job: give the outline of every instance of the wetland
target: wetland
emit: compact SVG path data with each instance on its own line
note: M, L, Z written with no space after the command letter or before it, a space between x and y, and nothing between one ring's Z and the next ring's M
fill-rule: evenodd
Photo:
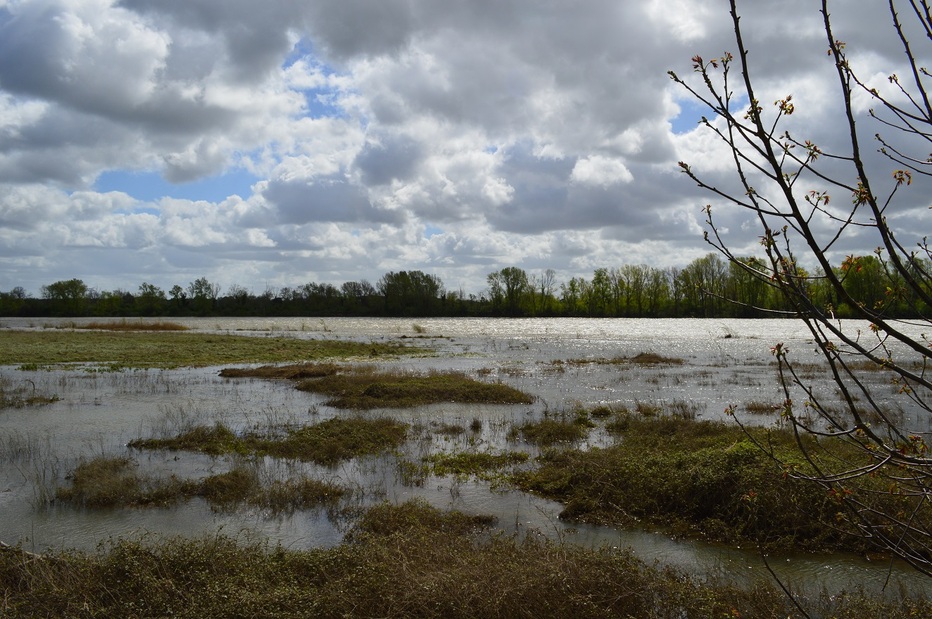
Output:
M36 324L13 319L0 322L0 541L9 546L0 558L42 556L45 562L105 572L119 558L160 562L159 573L179 569L182 554L226 558L230 572L209 571L217 586L246 578L247 566L265 566L247 576L296 617L309 608L337 616L355 603L375 614L468 616L470 609L501 615L559 576L572 582L560 612L591 616L617 614L619 599L630 609L670 606L668 617L744 609L745 614L788 604L770 573L828 613L846 600L865 611L857 592L882 601L905 594L920 609L929 580L871 552L857 540L819 525L831 515L832 503L809 487L788 484L723 411L732 407L755 435L781 450L780 393L769 348L779 341L794 350L818 384L819 361L800 323L776 320L484 319L208 319L156 325L74 320ZM152 614L197 614L197 600L154 590ZM513 581L515 599L480 608L478 592ZM429 590L388 596L378 587L401 587L402 577ZM619 583L613 603L593 595L607 579ZM928 433L928 422L907 409L896 413ZM368 574L339 600L354 569ZM882 371L865 374L884 392ZM38 583L24 594L49 595ZM398 555L422 558L398 567Z

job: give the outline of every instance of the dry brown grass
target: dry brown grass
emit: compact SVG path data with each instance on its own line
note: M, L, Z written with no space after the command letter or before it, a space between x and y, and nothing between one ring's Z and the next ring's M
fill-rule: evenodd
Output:
M72 328L88 330L119 331L185 331L189 328L175 322L157 321L131 321L124 320L117 322L92 322L79 325L74 323Z

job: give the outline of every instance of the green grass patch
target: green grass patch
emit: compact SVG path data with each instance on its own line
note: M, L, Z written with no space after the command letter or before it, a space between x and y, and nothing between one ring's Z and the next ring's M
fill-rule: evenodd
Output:
M418 350L393 343L365 343L329 340L306 340L288 337L257 337L187 332L120 332L98 331L30 331L0 330L0 365L26 364L39 365L74 364L111 364L116 367L143 368L223 365L238 363L277 363L355 358L388 357L412 353Z
M56 488L57 501L92 508L143 507L168 507L193 497L204 497L215 509L228 509L246 504L270 510L274 514L289 513L295 510L333 504L344 495L345 489L330 483L305 477L276 480L266 487L262 487L255 469L247 466L237 466L228 472L207 477L201 480L182 480L175 477L159 478L139 475L137 463L129 457L97 457L79 464L69 476L70 486Z
M129 447L143 449L160 449L196 451L216 455L231 453L245 455L256 455L315 462L327 465L333 465L347 459L374 454L400 446L405 440L407 433L407 425L386 417L371 419L357 418L335 418L316 424L286 431L283 436L270 436L251 433L238 436L223 424L216 424L212 427L198 426L175 437L165 438L137 439L130 442Z
M487 534L488 518L438 510L420 502L372 507L359 519L345 542L335 547L301 551L223 535L204 536L194 539L117 539L93 553L61 550L37 557L18 548L0 547L0 613L5 617L291 617L421 617L426 618L545 617L682 619L688 617L798 617L789 598L770 581L740 586L713 577L693 577L673 568L651 567L627 551L604 547L593 549L548 541L537 536L517 537ZM855 619L924 617L932 615L932 603L923 599L887 600L864 593L798 598L813 616Z
M399 372L379 372L369 368L358 368L351 372L334 374L315 379L309 379L299 383L298 389L323 394L330 397L326 404L337 408L356 409L391 408L407 408L443 402L471 404L529 404L534 400L531 396L502 383L488 383L475 380L461 373L449 372L438 372L422 375Z

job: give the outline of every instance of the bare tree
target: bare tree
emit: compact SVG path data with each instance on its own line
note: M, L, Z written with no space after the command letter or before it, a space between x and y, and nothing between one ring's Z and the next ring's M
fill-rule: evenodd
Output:
M928 88L931 75L918 60L932 52L932 12L927 1L905 0L902 16L895 0L889 0L890 36L902 47L910 75L890 75L887 91L871 88L857 73L834 29L827 0L821 2L822 23L837 82L835 106L845 128L832 152L787 130L791 114L801 114L789 93L768 108L759 98L736 0L729 1L737 51L712 60L693 57L696 81L669 75L712 112L700 122L721 139L730 155L737 189L718 188L685 163L679 165L688 176L722 201L748 210L756 219L767 260L762 263L739 260L723 239L711 206L707 206L707 240L737 267L775 288L785 299L787 311L806 322L833 382L831 394L817 388L782 342L773 345L783 392L782 417L795 432L801 457L784 457L761 445L785 465L786 474L812 480L838 501L838 515L831 525L865 538L932 575L932 460L928 451L932 410L930 370L929 312L932 305L929 246L921 231L896 229L895 219L928 197L909 193L932 179L932 109ZM865 303L845 281L868 266L850 255L838 270L831 267L828 257L855 236L872 244L886 278L885 298ZM835 304L845 304L862 323L844 324L834 315ZM855 96L872 98L874 108L868 116L856 113ZM905 306L910 319L897 318L891 308ZM812 291L827 287L833 302ZM864 133L876 140L877 148L866 147ZM878 373L888 376L893 389L877 380Z

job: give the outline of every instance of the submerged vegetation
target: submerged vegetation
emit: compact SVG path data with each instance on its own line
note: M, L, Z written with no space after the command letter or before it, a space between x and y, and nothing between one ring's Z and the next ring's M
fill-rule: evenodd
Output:
M128 446L139 449L160 449L197 451L212 455L231 454L268 456L334 465L341 461L356 457L375 454L401 445L406 438L407 425L387 417L371 419L355 417L351 418L334 418L312 425L288 430L281 436L276 436L251 433L237 435L225 425L218 423L213 426L198 426L171 438L136 439L130 442Z
M229 617L619 617L669 619L687 617L799 617L790 599L766 582L742 587L711 577L695 578L674 569L648 566L626 551L610 548L588 549L532 536L491 535L485 530L493 519L456 512L444 513L419 501L399 505L378 505L366 511L356 522L343 544L333 548L295 550L219 535L190 539L112 541L95 554L65 551L38 556L16 548L0 547L0 614L6 617L62 616L77 617L126 616ZM896 619L930 615L932 606L926 599L889 602L862 594L804 599L819 615L857 619L881 616Z
M570 365L586 365L590 364L601 365L622 365L629 364L650 366L651 365L680 365L684 363L683 358L668 357L652 352L642 352L632 357L617 357L607 358L603 357L591 358L583 358L571 359L565 362Z
M365 343L331 340L309 340L287 337L260 337L184 332L121 332L91 331L83 332L54 330L40 331L0 330L0 365L28 364L41 366L70 363L109 364L114 367L138 368L191 366L196 367L237 363L260 363L293 362L297 360L316 360L396 356L421 351L396 343Z
M32 406L38 406L50 404L59 400L58 396L54 395L48 395L38 392L35 386L31 381L26 381L30 385L20 384L16 384L12 381L4 379L0 379L0 409L9 408L20 408Z

